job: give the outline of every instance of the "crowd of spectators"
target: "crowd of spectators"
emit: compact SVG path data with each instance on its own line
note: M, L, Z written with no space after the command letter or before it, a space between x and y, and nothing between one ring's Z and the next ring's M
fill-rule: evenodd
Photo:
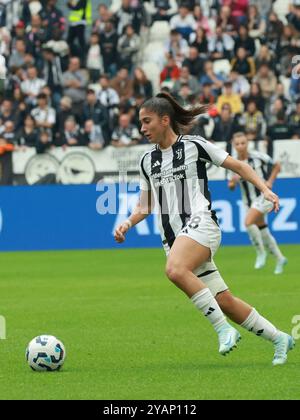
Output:
M160 88L170 92L184 105L206 104L211 106L208 114L199 119L191 132L202 135L215 142L226 141L229 149L232 136L237 131L244 130L252 141L267 139L270 153L274 139L300 138L300 73L297 58L300 54L300 0L292 0L287 15L279 18L273 9L273 0L121 0L118 9L113 12L110 4L100 3L96 17L88 14L89 0L74 0L67 3L70 12L84 10L80 20L73 20L57 6L57 0L19 0L16 8L9 7L14 0L0 0L0 53L5 57L8 73L1 92L0 113L0 145L11 144L17 147L35 147L40 154L52 147L85 145L97 150L109 145L123 147L146 142L139 133L138 108L142 102L154 94L154 87L143 66L142 39L156 21L168 22L170 34L164 42L164 60L159 71ZM227 64L227 72L223 71Z

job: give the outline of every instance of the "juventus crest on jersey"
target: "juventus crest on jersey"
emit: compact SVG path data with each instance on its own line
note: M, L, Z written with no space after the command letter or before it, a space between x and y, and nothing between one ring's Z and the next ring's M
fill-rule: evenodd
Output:
M245 162L249 164L253 168L260 178L267 180L272 166L273 162L272 158L266 154L256 151L248 151L248 158ZM240 185L242 193L242 198L244 203L250 208L254 200L261 195L261 191L259 190L251 183L242 179L240 181Z
M140 174L141 178L140 185L141 190L147 191L151 190L155 201L155 212L157 212L159 217L159 226L162 238L171 246L179 232L186 224L190 217L197 214L210 212L215 219L215 214L211 210L211 199L208 184L206 165L208 162L220 166L228 156L228 153L199 136L179 136L176 142L170 148L162 150L157 146L143 155L140 164Z

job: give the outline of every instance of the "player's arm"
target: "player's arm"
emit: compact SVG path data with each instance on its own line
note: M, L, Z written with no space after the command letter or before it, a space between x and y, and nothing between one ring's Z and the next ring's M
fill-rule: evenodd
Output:
M249 165L244 162L235 159L231 156L227 156L227 157L221 166L226 169L230 170L241 176L246 181L250 182L263 193L264 197L269 201L273 203L275 212L279 211L279 199L277 195L271 191L265 183L256 173Z
M279 162L277 162L273 165L271 173L267 181L266 182L267 187L271 189L272 189L273 185L273 184L281 170L281 166Z
M123 222L122 224L117 227L114 233L114 237L117 243L121 243L125 241L125 235L130 228L136 225L145 219L152 211L152 202L151 191L147 191L141 190L139 200L134 210L128 219Z

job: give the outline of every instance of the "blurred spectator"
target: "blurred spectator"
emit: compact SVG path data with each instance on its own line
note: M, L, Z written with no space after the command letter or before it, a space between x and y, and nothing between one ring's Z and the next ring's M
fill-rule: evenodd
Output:
M231 9L230 7L226 5L227 6L222 6L220 10L220 13L217 20L217 26L221 28L223 33L224 33L232 37L236 36L237 32L237 28L236 23L231 13Z
M295 28L297 32L300 32L300 4L294 4L290 5L290 10L286 17L289 23Z
M56 109L58 107L60 100L62 96L62 87L63 75L61 63L59 56L55 55L53 50L46 46L43 50L43 54L44 64L42 74L43 74L43 78L47 86L51 89L52 101Z
M251 131L256 133L256 137L262 139L266 132L266 123L263 116L262 112L260 112L257 108L256 102L254 100L248 102L246 110L239 119L239 125L242 126L244 131Z
M16 130L15 129L15 125L13 121L7 120L1 128L1 137L5 139L7 142L12 144L16 143L16 138L15 134ZM4 128L3 132L2 129L2 128Z
M283 33L277 45L277 56L279 59L279 63L277 64L278 74L280 73L284 75L290 75L292 65L293 61L293 57L299 55L300 51L300 41L298 32L290 25L286 25L288 26L284 26Z
M208 36L212 35L215 29L215 22L214 20L209 18L203 14L203 9L202 9L200 4L196 4L193 8L193 15L197 25L196 29L201 28L203 29Z
M153 22L158 21L169 21L171 17L170 11L171 13L172 11L170 3L170 0L154 0L154 4L156 11L152 15L152 20Z
M231 151L231 140L235 132L241 131L237 121L232 113L231 105L224 103L221 109L220 115L219 115L214 118L214 128L212 133L211 138L214 142L218 142L225 141L227 144L227 151Z
M119 118L118 124L112 134L112 139L111 144L116 147L124 147L134 145L139 143L140 137L139 131L137 127L131 124L131 119L129 114L121 114Z
M26 45L24 40L22 39L17 39L11 55L9 59L9 67L10 69L15 68L19 68L24 66L27 60L26 59Z
M204 73L202 77L200 79L200 85L203 85L208 83L212 85L212 88L213 92L216 96L220 94L221 90L222 89L224 80L223 77L215 73L213 67L213 62L211 61L207 61L204 66Z
M117 67L117 52L118 36L116 32L112 21L110 20L105 23L104 27L104 31L101 33L100 40L101 53L102 53L104 69L105 73L109 74L113 77L116 73Z
M17 108L16 110L15 107L14 109L12 100L7 98L4 98L0 108L0 127L4 126L5 122L8 121L13 121L16 127L18 127L20 122L20 115Z
M196 77L199 80L203 73L204 61L201 57L200 59L199 53L197 48L192 46L189 50L189 56L183 62L182 66L184 67L188 67L189 70L191 75Z
M165 50L167 58L171 55L175 60L176 64L180 66L184 59L184 58L188 56L189 48L187 40L182 37L182 36L177 30L173 29L170 34L170 38L166 41L165 46Z
M137 54L139 50L140 44L140 37L135 33L132 25L128 24L124 29L124 34L119 38L117 47L118 53L118 59L119 67L126 67L131 72L132 66L137 62Z
M215 104L216 97L215 96L212 90L212 84L208 82L203 84L201 93L199 97L199 102L204 105L211 105Z
M178 92L177 91L176 96L181 104L184 106L188 106L194 103L194 96L193 92L187 83L183 83L180 88Z
M65 125L65 121L70 118L76 119L76 118L72 110L72 102L71 98L65 96L61 98L56 118L56 122L54 132L55 130L55 143L59 145L60 143L61 145L61 137L64 130Z
M256 103L257 109L263 113L264 114L265 113L265 109L266 101L262 94L262 92L259 84L255 82L253 82L250 87L250 91L248 96L247 94L243 99L243 101L246 107L249 102L254 100Z
M180 75L180 69L177 65L175 60L171 53L169 54L166 65L163 69L160 75L160 82L165 84L168 84L171 89L173 88L175 82L179 79Z
M261 1L263 0L249 0L249 6L256 6L257 9L260 16L262 16L263 19L266 19L270 12L273 4L274 2L274 0L267 0Z
M226 33L223 33L222 27L216 27L216 33L209 38L208 49L211 59L214 60L226 59L230 60L232 56L234 45L234 41L232 37Z
M190 35L189 42L190 47L192 47L197 48L198 52L201 56L206 58L208 54L208 43L206 34L204 30L200 27L201 28L198 28L196 32L194 32Z
M96 33L92 33L90 39L90 46L88 50L87 57L87 62L86 66L89 72L90 80L94 83L99 80L100 76L104 71L103 60L101 52L99 35Z
M276 61L274 52L265 44L266 45L261 45L261 47L255 59L255 64L257 69L259 69L263 64L267 64L271 69L275 69L276 67Z
M21 146L33 147L37 147L36 146L38 142L38 131L37 131L34 118L29 114L28 114L25 119L24 121L24 125L21 129L17 134L17 144Z
M180 90L183 85L187 85L189 87L190 91L191 92L197 95L200 91L200 87L198 82L195 76L191 75L188 67L186 66L185 66L181 68L180 73L180 77L176 81L174 84L172 91L176 94L178 94Z
M117 26L117 31L118 35L122 35L126 26L129 25L133 27L134 32L139 33L142 20L142 16L143 10L139 2L135 4L138 7L131 7L131 0L121 0L121 6L114 15L114 19L116 20Z
M139 113L141 105L145 102L146 99L144 95L138 94L134 99L128 113L129 113L131 119L131 123L137 127L140 127ZM148 140L144 137L142 137L140 141L140 143L148 143Z
M65 146L80 146L84 145L84 139L80 131L80 127L79 126L74 118L70 117L65 122L64 131L61 139L62 141L62 145Z
M291 139L293 134L293 130L291 128L287 123L287 121L286 116L284 111L280 111L276 116L276 120L274 124L270 125L267 130L268 146L268 154L272 156L273 154L273 142L276 140L282 140Z
M53 30L53 34L52 39L45 44L45 47L51 48L55 54L56 55L60 58L61 62L61 66L63 71L66 71L68 67L69 61L69 55L70 51L69 47L67 43L63 38L63 35L59 28L55 27Z
M240 47L237 51L236 56L237 57L233 58L231 64L233 72L234 71L241 75L245 76L247 79L251 79L254 77L255 73L256 70L255 65L253 58L247 55L247 51L244 47Z
M13 183L13 175L12 154L13 149L14 151L14 146L7 141L6 139L1 136L0 137L0 185L12 185Z
M6 5L2 3L4 3L5 2L1 2L0 5L0 26L1 28L5 26L6 24Z
M37 69L34 65L30 65L27 70L25 79L21 84L21 90L22 92L25 96L25 102L31 107L35 106L37 103L37 97L41 91L41 90L46 84L45 80L42 79L38 77L38 73Z
M117 93L119 97L120 101L120 106L125 106L123 105L128 104L129 99L133 96L133 82L129 76L129 73L127 68L126 67L122 67L118 72L116 77L112 79L110 83L110 87L114 89Z
M170 27L180 33L184 39L188 40L191 33L197 29L197 25L194 17L189 9L189 8L184 5L181 5L178 10L178 14L176 14L171 18L170 23Z
M232 82L232 84L233 92L240 95L242 99L249 94L250 90L250 85L247 79L236 71L235 70L231 70L228 80Z
M103 136L106 144L108 144L110 139L109 117L109 113L107 107L100 103L100 102L97 98L95 91L90 88L87 92L87 98L83 108L83 121L92 120L94 124L100 127Z
M227 81L224 83L224 87L223 94L219 96L217 102L217 108L220 113L223 108L224 103L225 104L229 104L231 109L231 112L236 115L242 113L243 109L243 103L242 103L240 95L234 93L233 90L232 83L231 81Z
M249 0L223 0L223 5L229 6L231 8L231 12L232 16L235 20L236 24L236 26L239 26L246 23L246 16L249 3Z
M31 18L31 25L27 27L26 32L26 51L34 57L35 62L35 66L40 70L42 66L42 57L41 53L42 49L42 45L46 40L46 30L42 25L42 21L40 15L33 15Z
M57 0L47 0L44 6L39 13L42 20L42 24L45 29L46 27L46 40L51 40L53 36L53 31L57 28L62 32L64 32L65 28L66 21L61 10L56 7L57 3Z
M50 107L49 108L48 102L47 95L43 93L42 93L37 96L37 102L38 106L31 111L31 116L35 119L37 127L43 129L48 129L52 130L55 124L56 120L56 113L54 109Z
M284 102L281 98L274 98L276 99L272 102L270 102L265 112L267 117L268 125L272 125L276 123L278 114L281 113L282 113L286 114L286 110Z
M112 14L109 10L107 5L103 3L100 3L98 7L98 16L94 22L93 25L92 32L100 34L104 32L105 24L112 18Z
M70 59L68 71L63 73L63 81L64 95L70 97L72 100L73 108L75 115L80 115L82 110L83 103L86 97L86 89L88 82L88 78L85 70L80 68L80 61L78 57L73 57Z
M92 25L92 0L73 0L67 2L68 8L72 10L69 15L69 22L68 43L70 47L72 55L77 55L81 58L82 62L84 61L86 48L85 31L87 25ZM78 41L76 46L76 40Z
M261 89L262 94L264 98L269 99L272 94L275 90L277 85L277 79L273 71L269 68L268 64L262 64L258 70L258 72L253 81L258 83Z
M37 15L41 12L42 8L42 5L40 1L34 0L25 0L23 5L22 16L22 21L24 21L26 27L30 24L32 16Z
M147 77L144 71L141 67L135 67L133 74L133 95L135 98L140 95L144 96L146 100L147 99L153 97L153 90L152 83Z
M292 112L288 120L288 125L291 127L292 135L293 138L300 138L300 99L298 99L296 103L296 108L294 112Z
M289 91L290 97L298 99L300 96L300 65L298 62L292 70L291 74Z
M104 137L100 126L95 124L93 120L87 120L84 125L83 142L86 145L93 150L101 150L103 147L105 143Z
M256 49L255 47L255 43L253 38L249 36L248 27L243 25L239 27L238 32L238 36L235 41L234 50L235 54L237 54L237 52L242 46L246 51L248 56L254 57Z
M291 103L288 94L286 94L285 90L285 86L281 82L277 83L275 91L274 90L273 94L270 99L270 104L271 108L273 104L277 99L280 99L282 101L283 105L284 108L287 113L290 113L291 109Z
M52 135L50 130L46 129L41 129L39 132L36 146L36 150L38 154L46 152L52 145Z
M247 25L250 37L259 39L263 39L265 34L266 28L266 22L264 18L260 15L257 5L250 5L248 10L248 14L247 15L248 21Z
M10 34L6 27L1 27L0 30L0 54L6 57L6 59L7 59L10 53L10 48L12 39Z
M284 26L281 20L279 19L277 14L273 11L268 16L266 32L266 41L269 47L275 52L277 48L278 43L282 35Z
M19 20L14 27L14 34L12 42L12 47L16 46L15 45L16 40L20 39L24 39L25 37L25 24L23 20Z
M98 94L97 98L99 99L100 103L106 107L109 115L109 128L111 129L113 128L119 113L120 99L118 93L114 89L109 86L109 79L107 75L102 75L100 79L101 90Z

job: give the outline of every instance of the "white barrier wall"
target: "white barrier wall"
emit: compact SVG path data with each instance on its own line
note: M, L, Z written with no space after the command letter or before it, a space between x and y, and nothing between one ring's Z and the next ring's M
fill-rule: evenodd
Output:
M100 151L94 151L86 147L53 148L49 153L37 155L34 148L30 148L22 149L13 153L13 165L14 175L25 176L25 182L31 185L41 181L46 175L53 175L58 183L67 184L89 184L99 179L119 181L121 172L121 181L125 171L130 176L136 178L139 170L139 162L143 153L151 148L151 145L141 145L124 148L117 148L110 146ZM284 140L274 142L274 160L281 162L282 170L279 176L281 178L291 178L300 177L300 140ZM226 179L225 170L212 165L208 165L208 175L210 180L222 180ZM265 143L260 141L259 148L260 151L265 151ZM226 143L217 143L218 147L226 148Z

